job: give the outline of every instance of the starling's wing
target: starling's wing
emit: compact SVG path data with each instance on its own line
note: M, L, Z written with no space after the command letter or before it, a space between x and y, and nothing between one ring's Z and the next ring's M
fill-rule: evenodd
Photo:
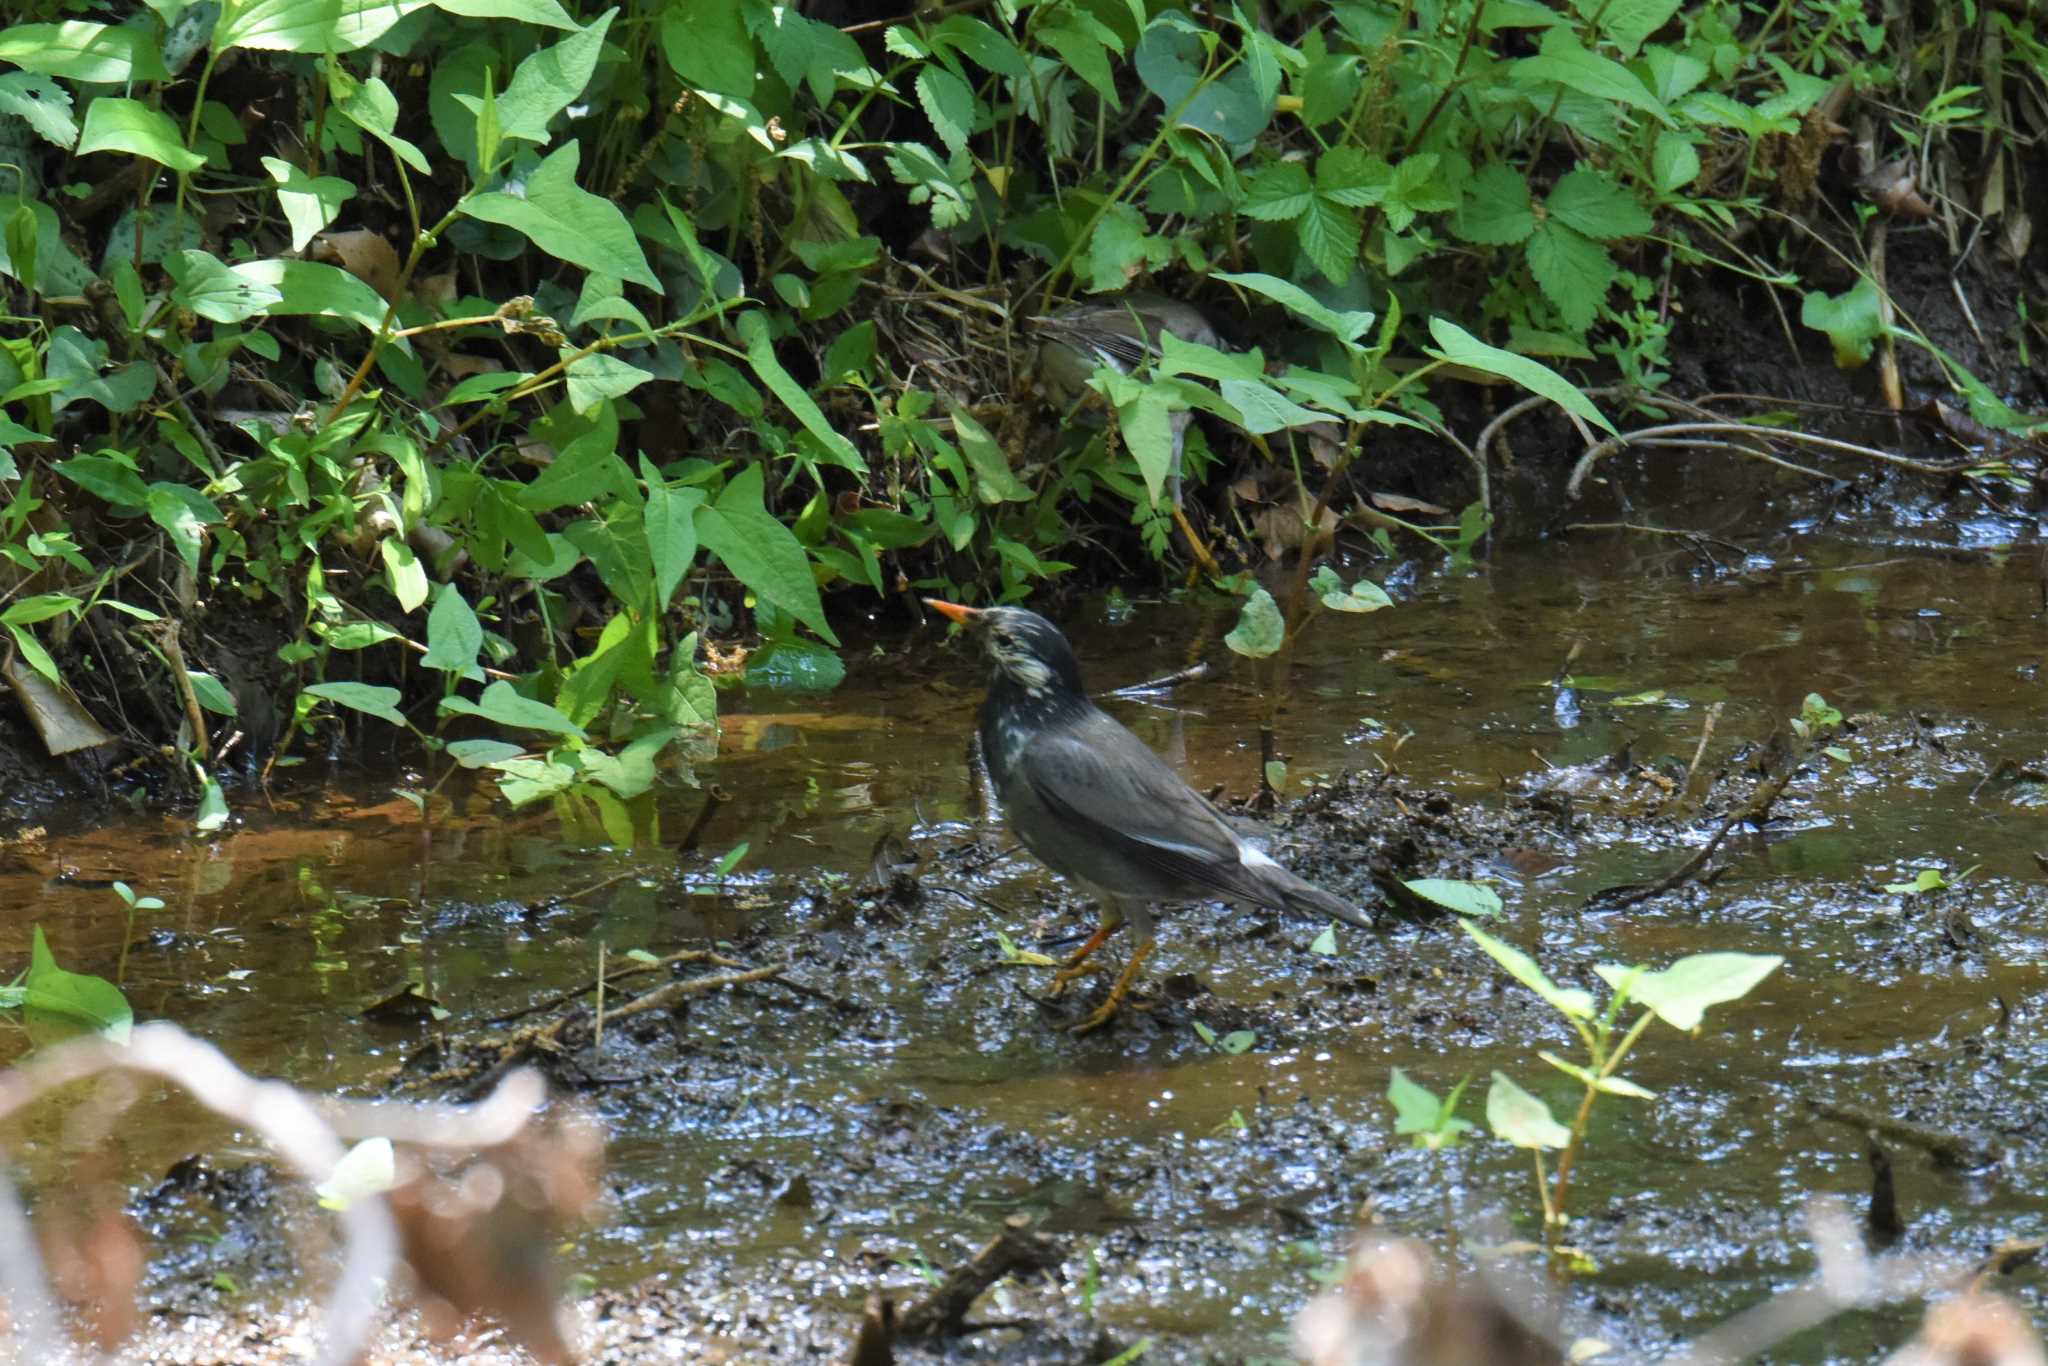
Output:
M1038 805L1061 826L1062 858L1090 881L1117 893L1163 897L1202 893L1278 907L1287 905L1283 883L1295 880L1236 836L1213 811L1159 756L1106 714L1091 708L1091 714L1045 731L1026 747L1018 767Z

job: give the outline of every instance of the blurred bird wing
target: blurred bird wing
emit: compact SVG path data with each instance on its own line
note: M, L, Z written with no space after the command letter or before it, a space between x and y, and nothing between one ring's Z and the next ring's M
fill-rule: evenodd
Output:
M1210 888L1226 896L1266 900L1251 871L1266 861L1254 851L1252 865L1245 863L1245 846L1210 808L1154 751L1107 715L1099 713L1077 728L1040 735L1024 750L1019 768L1037 800L1056 818L1074 827L1077 837L1114 850L1167 880Z

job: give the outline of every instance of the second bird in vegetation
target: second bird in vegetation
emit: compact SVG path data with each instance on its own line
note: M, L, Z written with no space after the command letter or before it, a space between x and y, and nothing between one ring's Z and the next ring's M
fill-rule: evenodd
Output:
M979 733L983 754L1010 827L1024 846L1045 865L1100 897L1102 924L1055 976L1055 993L1093 967L1085 962L1127 918L1135 926L1139 941L1103 1005L1074 1027L1075 1032L1091 1031L1114 1016L1156 940L1150 906L1159 901L1214 898L1281 910L1312 911L1364 929L1371 925L1354 907L1297 877L1239 835L1154 750L1088 699L1071 646L1057 628L1039 614L1015 607L974 608L927 598L928 604L955 621L982 629L992 666L988 695L980 714Z

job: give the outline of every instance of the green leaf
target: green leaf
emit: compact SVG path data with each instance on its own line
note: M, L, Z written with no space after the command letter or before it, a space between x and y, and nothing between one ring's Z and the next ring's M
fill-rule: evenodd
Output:
M975 103L972 91L959 77L937 65L925 65L915 79L915 88L920 102L933 128L952 156L964 155L974 125Z
M508 682L501 680L490 683L475 702L459 696L443 698L440 710L478 716L513 728L533 730L588 740L586 732L554 706L522 696Z
M1882 302L1878 288L1870 276L1864 275L1845 293L1834 297L1815 290L1805 295L1801 310L1801 323L1829 335L1838 369L1853 369L1868 361L1872 354L1874 342L1884 333Z
M169 80L151 26L112 26L82 21L56 23L16 24L0 30L0 60L34 73L90 84L121 85Z
M1285 641L1285 622L1271 594L1264 587L1256 587L1243 605L1238 622L1225 637L1225 645L1235 652L1253 658L1264 658L1276 652Z
M1540 225L1528 243L1527 256L1531 271L1545 295L1568 325L1580 333L1592 325L1599 305L1616 277L1617 268L1605 248L1561 223L1547 221Z
M428 620L427 652L422 662L427 667L468 677L482 677L475 666L478 653L483 645L483 629L474 612L457 586L451 583L440 588Z
M1651 972L1614 965L1597 965L1596 972L1611 986L1618 987L1628 980L1630 998L1643 1004L1668 1024L1687 1033L1698 1027L1706 1007L1742 998L1785 961L1782 956L1721 952L1691 955L1660 971Z
M1392 607L1394 602L1381 586L1368 579L1360 579L1348 589L1331 567L1324 564L1312 578L1309 585L1326 607L1349 613L1367 613Z
M107 344L90 338L67 324L52 332L44 357L45 377L54 384L50 402L53 411L60 412L80 402L93 401L112 413L128 413L140 407L155 392L158 377L153 366L144 361L132 361L105 374L100 373L109 361Z
M217 714L232 718L237 714L237 705L232 695L219 679L212 674L187 669L186 676L200 705Z
M309 241L333 222L342 204L354 196L355 188L351 182L332 176L309 177L298 167L280 158L265 156L260 161L276 183L279 205L292 232L291 245L294 252L303 251Z
M1430 333L1440 350L1430 353L1449 361L1500 376L1550 400L1612 434L1617 430L1584 393L1544 365L1483 343L1450 320L1439 317L1430 320Z
M1325 927L1310 944L1309 952L1321 956L1335 956L1338 950L1334 924Z
M1698 152L1689 139L1677 132L1666 131L1659 134L1653 153L1652 172L1654 185L1663 194L1675 194L1691 185L1701 173L1702 165Z
M350 52L375 41L408 14L424 6L426 0L225 0L213 31L212 46L217 52L236 47L303 53Z
M526 752L521 746L497 739L467 739L449 742L444 751L462 767L476 769L491 767L521 756Z
M1491 161L1480 169L1468 186L1458 213L1451 222L1452 230L1464 240L1483 245L1505 246L1525 241L1535 229L1536 221L1527 183L1512 167Z
M1566 1060L1547 1050L1539 1050L1538 1055L1545 1062L1579 1081L1584 1085L1602 1093L1643 1100L1655 1099L1655 1093L1623 1078L1611 1076L1603 1077L1589 1069Z
M339 681L313 684L303 689L306 694L367 714L400 726L409 724L397 706L402 694L395 688L356 682Z
M187 250L167 255L163 264L178 286L172 293L173 301L202 317L221 323L238 323L263 313L283 297L274 285L248 280L206 251Z
M1599 33L1620 51L1624 58L1633 59L1644 41L1671 20L1679 8L1680 0L1610 0L1598 8Z
M545 253L586 269L644 285L657 294L664 290L651 270L626 217L613 202L582 190L575 181L580 159L580 143L571 140L544 159L524 184L524 194L490 190L464 201L465 214L521 232Z
M337 69L330 73L330 85L333 89L332 107L351 122L374 136L399 159L422 175L430 174L433 168L420 148L397 133L399 110L396 96L382 79L374 76L360 81L344 75Z
M403 610L410 614L427 600L429 584L425 569L410 545L397 535L386 535L379 540L379 550L386 569L389 587Z
M71 972L60 967L50 950L40 923L32 931L31 965L22 983L22 1004L26 1014L54 1016L66 1022L81 1025L118 1045L128 1043L134 1019L131 1007L117 986L99 977Z
M1566 172L1544 201L1549 216L1592 239L1603 241L1645 234L1653 227L1651 217L1628 191L1603 172L1581 168Z
M694 516L698 542L719 556L729 571L749 589L807 625L831 644L839 643L826 620L806 551L787 528L764 508L764 476L761 465L751 463L728 483L714 505L699 506Z
M675 592L695 560L698 546L695 518L696 510L706 502L703 489L666 486L650 469L644 516L645 531L651 555L655 590L654 611L665 612Z
M1544 1102L1522 1089L1503 1073L1494 1070L1486 1108L1488 1126L1496 1137L1526 1149L1561 1149L1570 1142L1570 1130L1555 1121Z
M805 691L826 691L837 687L846 677L845 663L836 651L814 642L798 640L775 641L748 657L745 675L747 687Z
M503 92L496 97L500 137L521 138L544 146L549 140L547 124L583 94L598 60L607 31L618 10L614 7L552 46L536 51L521 62Z
M1473 1124L1448 1113L1446 1102L1408 1076L1402 1068L1394 1067L1391 1072L1387 1094L1396 1111L1396 1133L1421 1136L1442 1134L1452 1136L1473 1129ZM1422 1144L1418 1146L1443 1146L1439 1144Z
M1372 327L1376 319L1372 312L1331 309L1298 285L1268 274L1219 272L1213 277L1249 290L1283 306L1298 317L1345 343L1354 343Z
M747 34L738 0L693 0L691 4L666 7L662 15L659 33L661 48L672 70L685 85L717 92L741 99L751 99L755 85L756 56L753 39Z
M1582 989L1564 989L1555 985L1526 953L1482 932L1469 920L1460 920L1460 927L1512 977L1570 1019L1592 1019L1594 1012L1593 999L1590 993Z
M1240 208L1241 214L1259 221L1285 222L1297 218L1307 211L1316 198L1307 167L1298 162L1282 161L1270 163L1254 175L1246 187L1246 197Z
M1503 910L1501 899L1490 887L1477 882L1436 878L1424 878L1403 881L1406 887L1420 896L1461 915L1480 918L1492 918L1500 916Z
M328 316L355 322L374 333L381 329L388 304L367 282L335 266L306 261L274 259L245 263L232 268L238 276L253 283L273 287L280 298L266 310L270 316ZM410 342L402 339L395 344L410 351Z
M652 374L604 352L591 352L573 361L566 369L568 397L572 410L579 414L587 413L599 403L621 397L654 378ZM564 347L559 353L564 359L577 354L574 349Z
M22 119L38 136L60 148L70 150L78 140L79 128L73 117L73 101L70 92L49 77L25 71L11 71L0 75L0 115L10 115ZM6 33L0 30L0 41L4 41Z
M809 433L843 466L858 473L864 473L867 467L850 441L833 428L809 393L784 370L776 356L765 316L757 309L740 314L735 325L747 349L748 360L758 376Z
M1333 285L1344 285L1356 268L1362 237L1362 228L1356 211L1345 208L1317 195L1296 221L1296 233L1302 252Z
M76 152L79 156L98 151L122 151L149 159L187 175L205 165L205 157L185 149L177 126L170 116L139 100L102 95L89 103Z
M1560 26L1545 30L1538 56L1519 59L1512 64L1511 77L1517 84L1560 84L1601 102L1625 105L1644 110L1669 127L1673 121L1669 113L1631 70L1618 63L1587 51L1568 27Z

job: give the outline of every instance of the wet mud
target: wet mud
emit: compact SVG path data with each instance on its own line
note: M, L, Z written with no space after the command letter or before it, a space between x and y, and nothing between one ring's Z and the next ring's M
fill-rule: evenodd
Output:
M1892 1174L1901 1250L1973 1264L2005 1240L2042 1236L2048 1054L2048 689L2037 518L1859 494L1759 536L1757 508L1690 469L1619 466L1609 496L1658 499L1706 540L1582 532L1454 574L1433 562L1391 567L1395 610L1313 621L1290 658L1252 663L1221 648L1230 613L1199 601L1071 602L1061 614L1098 690L1211 660L1214 676L1111 708L1296 870L1374 913L1373 935L1294 917L1192 905L1167 912L1134 1009L1095 1035L1067 1034L1105 989L1099 977L1051 1000L1047 966L1095 926L1095 907L1036 867L981 811L964 760L980 665L936 630L893 640L836 695L740 695L703 789L679 787L633 812L634 842L575 808L508 813L487 791L445 787L428 820L357 775L202 842L178 824L61 825L8 845L0 949L19 957L39 921L72 967L120 977L140 1015L178 1020L255 1071L363 1094L465 1096L522 1060L599 1117L609 1138L606 1218L561 1251L594 1360L828 1361L850 1353L873 1295L906 1312L1007 1228L1047 1241L1049 1267L995 1282L952 1335L896 1345L898 1361L1104 1362L1145 1344L1144 1362L1288 1360L1290 1321L1362 1226L1412 1235L1457 1258L1491 1230L1542 1238L1527 1155L1476 1131L1444 1154L1409 1147L1384 1096L1394 1066L1441 1094L1472 1078L1461 1113L1478 1122L1496 1068L1570 1115L1577 1090L1536 1054L1577 1055L1573 1031L1441 916L1388 898L1402 878L1483 879L1506 904L1491 930L1531 953L1560 984L1607 994L1594 969L1720 949L1785 955L1783 968L1692 1036L1654 1025L1626 1072L1656 1099L1602 1101L1575 1178L1568 1237L1588 1266L1559 1291L1567 1334L1605 1339L1620 1360L1647 1360L1807 1274L1804 1201L1821 1193L1869 1204L1875 1145ZM308 1201L181 1102L138 1099L114 1148L154 1251L139 1360L292 1360L327 1260ZM1917 1305L1853 1313L1773 1354L1786 1362L1860 1361L1908 1336ZM31 1202L51 1199L74 1168L65 1109L49 1105L7 1137ZM429 1349L403 1319L385 1339L388 1359L516 1360L501 1337ZM1846 713L1826 753L1791 729L1810 692ZM761 976L621 1014L645 990L748 972ZM1667 876L1720 837L1704 868L1634 905L1610 894ZM117 877L169 904L128 923L107 890ZM1277 806L1258 800L1267 726L1286 765ZM600 942L610 980L601 1041L593 1008ZM2002 1288L2033 1306L2039 1274L2022 1270ZM1947 885L1902 893L1927 868Z

